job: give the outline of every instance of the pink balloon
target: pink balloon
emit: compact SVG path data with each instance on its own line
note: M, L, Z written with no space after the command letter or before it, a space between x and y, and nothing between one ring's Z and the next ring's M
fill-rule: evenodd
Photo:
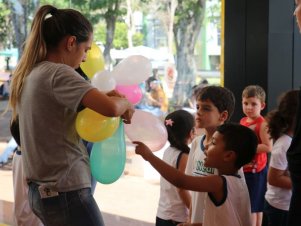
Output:
M140 141L144 143L153 151L157 151L163 148L165 144L167 141L167 132L165 127L163 123L159 118L152 114L151 113L140 110L136 110L132 118L132 120L131 124L126 124L124 125L126 134L131 141Z
M129 101L133 104L135 104L139 103L142 98L143 94L141 88L137 85L117 85L115 89L122 94L124 94Z

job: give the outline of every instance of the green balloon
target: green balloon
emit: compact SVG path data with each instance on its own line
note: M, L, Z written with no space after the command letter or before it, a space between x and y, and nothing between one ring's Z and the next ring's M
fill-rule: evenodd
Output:
M99 182L103 184L110 184L114 182L119 179L123 172L125 167L126 155L126 148L124 132L124 128L122 120L120 120L119 126L116 132L110 137L102 141L94 143L91 154L90 159L90 165L92 174L95 179Z

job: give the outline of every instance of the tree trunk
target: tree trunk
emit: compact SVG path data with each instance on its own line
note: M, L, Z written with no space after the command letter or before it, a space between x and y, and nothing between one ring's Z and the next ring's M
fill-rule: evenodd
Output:
M205 0L198 0L190 11L185 14L185 12L183 0L179 0L178 3L177 11L183 15L174 26L175 44L176 44L177 54L176 58L177 68L178 75L173 94L172 103L174 104L174 108L181 108L185 102L190 96L192 86L195 84L196 78L196 68L194 56L194 50L196 42L200 32L205 13Z
M173 53L173 40L174 36L173 32L174 20L175 12L177 5L177 0L170 0L169 14L168 31L168 49L169 53Z
M111 62L112 60L110 54L110 50L111 50L113 46L113 42L115 33L116 22L118 14L119 13L117 13L119 9L120 1L117 0L117 1L112 2L111 6L110 4L107 11L105 14L106 28L106 42L104 48L104 53L103 53L105 61L105 68L110 70L111 68Z
M110 69L111 61L110 50L112 49L114 36L115 30L115 24L116 18L113 16L109 18L106 17L105 19L106 21L106 40L103 56L104 54L106 69Z
M23 50L23 44L25 41L27 32L27 28L26 24L27 20L27 8L26 4L21 4L19 1L15 0L10 3L10 7L12 14L11 14L14 30L16 39L16 43L18 50L19 58L21 57Z
M128 46L129 48L133 47L133 42L132 38L134 31L133 26L133 22L132 7L131 0L127 0L127 18L126 23L128 27L127 35L128 41Z

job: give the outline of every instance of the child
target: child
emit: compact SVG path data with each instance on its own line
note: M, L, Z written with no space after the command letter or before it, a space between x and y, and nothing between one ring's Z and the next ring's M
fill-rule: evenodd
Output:
M218 127L212 137L210 144L206 145L205 151L206 155L204 166L210 168L216 168L219 175L212 175L204 177L199 177L189 176L182 173L158 158L153 154L149 148L142 143L137 141L132 143L137 145L135 151L147 161L168 181L178 187L185 189L201 192L207 192L205 203L203 226L251 226L251 220L250 202L245 180L238 175L238 171L240 167L252 160L256 152L257 139L254 133L246 127L236 124L229 123Z
M269 132L275 142L273 146L270 164L268 174L268 182L267 191L265 195L265 206L264 210L268 218L269 225L276 226L283 226L287 225L287 218L291 196L292 185L288 170L288 164L286 156L287 151L291 143L293 134L294 134L293 130L295 126L295 120L297 109L299 91L293 90L285 93L281 99L278 108L268 113L267 120Z
M184 173L188 156L190 149L188 144L190 144L194 136L194 127L195 121L193 116L188 112L184 110L178 110L173 112L166 116L165 120L165 124L167 131L168 135L168 139L170 146L164 153L163 157L163 161L164 161L173 167ZM172 185L162 177L160 179L160 196L159 203L156 220L156 226L174 226L182 222L186 222L188 215L188 209L190 205L190 197L189 192L185 190L179 189Z
M23 168L23 162L21 153L20 148L20 140L19 127L18 118L17 120L12 121L10 126L10 130L13 137L17 145L18 145L17 150L14 154L12 163L13 183L14 196L13 209L14 213L13 218L15 225L22 226L28 226L26 225L35 226L43 226L42 222L39 219L33 212L30 207L30 204L28 198L28 186Z
M225 88L217 86L208 86L201 89L197 97L197 102L196 106L197 110L196 115L196 128L200 128L204 129L205 134L198 137L193 140L191 147L191 151L190 151L186 168L186 174L196 176L205 176L214 174L214 169L212 168L204 167L204 162L205 156L204 152L205 146L211 142L212 136L218 126L229 120L233 112L235 103L235 99L233 93L229 90ZM189 222L194 224L198 223L200 226L203 221L203 211L204 205L205 193L195 192L191 192L191 199L190 218Z
M242 100L243 112L247 116L241 119L240 124L246 126L250 128L254 131L258 138L258 142L257 153L252 161L243 168L250 196L251 203L252 217L253 226L261 226L262 222L262 214L264 206L264 196L266 191L267 165L267 153L271 151L272 147L272 141L270 137L265 119L261 116L261 112L265 107L265 92L260 86L256 85L251 85L246 87L243 91L242 96Z

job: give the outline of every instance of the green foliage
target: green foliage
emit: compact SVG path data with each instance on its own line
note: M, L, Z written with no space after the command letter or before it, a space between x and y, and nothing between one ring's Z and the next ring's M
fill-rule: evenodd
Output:
M123 22L118 22L116 23L115 36L113 42L113 47L117 49L123 49L128 48L127 28L127 25ZM94 31L94 39L103 43L105 43L106 35L106 27L104 23L99 23L95 26ZM135 33L133 36L133 45L136 46L143 45L144 34L140 33Z
M99 41L103 43L105 43L106 37L106 25L103 23L99 23L95 25L94 30L94 40Z
M9 44L8 35L10 32L10 22L9 17L10 11L7 6L3 1L0 1L0 45L7 47L6 45Z
M123 22L117 22L116 25L115 32L115 36L113 42L113 47L117 49L121 49L126 48L128 47L127 30L127 25ZM106 37L106 26L104 23L100 23L96 25L94 29L94 39L103 43L105 43Z
M114 48L119 49L127 48L128 46L127 29L128 29L126 24L123 22L118 22L116 23L115 36L113 42L113 44Z
M132 38L133 40L133 45L135 46L139 46L145 44L143 43L144 41L144 35L141 33L135 33Z
M221 25L220 21L221 15L221 1L219 0L214 0L215 4L208 4L206 12L207 12L207 19L219 29L221 29Z
M67 8L71 7L69 5L69 0L64 0L60 1L54 0L40 0L40 5L44 5L49 4L54 6L58 8Z

